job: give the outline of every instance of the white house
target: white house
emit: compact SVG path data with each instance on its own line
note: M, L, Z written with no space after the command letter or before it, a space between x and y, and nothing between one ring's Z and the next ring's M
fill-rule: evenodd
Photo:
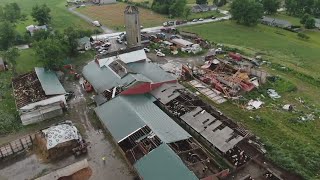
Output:
M90 38L88 37L85 37L78 39L78 48L76 49L81 50L86 50L86 51L91 49Z

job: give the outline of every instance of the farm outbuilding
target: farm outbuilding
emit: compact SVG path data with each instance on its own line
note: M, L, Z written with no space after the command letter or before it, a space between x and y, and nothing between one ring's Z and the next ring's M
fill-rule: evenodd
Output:
M176 45L176 46L180 48L184 48L191 47L194 43L191 42L183 39L181 39L175 38L177 39L172 39L171 42Z
M55 117L63 114L63 109L66 105L66 101L65 96L66 92L63 87L54 71L47 71L43 68L35 67L34 71L21 75L17 77L12 80L13 92L15 99L17 109L19 112L21 120L23 125L27 125Z

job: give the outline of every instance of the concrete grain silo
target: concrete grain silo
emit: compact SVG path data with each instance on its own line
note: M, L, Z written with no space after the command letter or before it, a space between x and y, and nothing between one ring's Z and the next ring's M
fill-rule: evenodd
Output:
M125 16L125 20L126 34L128 48L139 46L141 45L141 40L140 25L139 12L137 7L135 6L130 5L128 6L127 6L124 12Z

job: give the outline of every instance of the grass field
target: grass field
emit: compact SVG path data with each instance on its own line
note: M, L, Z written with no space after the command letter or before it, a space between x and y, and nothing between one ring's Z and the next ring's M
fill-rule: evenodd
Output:
M124 10L127 5L128 4L122 3L119 3L115 4L100 6L89 6L84 8L80 8L76 10L100 22L104 25L113 29L123 30L124 28ZM149 27L162 25L162 23L169 20L169 19L164 16L147 9L139 8L140 14L141 25L145 27Z
M293 72L289 73L278 70L282 68L272 66L270 67L266 66L265 69L272 74L280 76L283 80L275 83L268 83L265 87L244 96L248 99L260 98L265 103L261 109L254 111L248 111L230 102L220 105L213 104L229 116L243 124L261 138L266 145L268 150L268 156L279 165L302 175L307 179L319 179L320 167L320 145L319 141L320 137L320 84L311 85L305 80ZM250 55L261 54L266 60L289 67L297 71L320 78L319 70L320 66L320 52L316 50L320 48L320 32L306 32L312 38L308 41L301 40L293 33L283 30L260 25L256 27L245 27L229 21L181 28L184 30L195 32L205 38L218 43L223 43L237 48ZM277 90L283 98L275 101L269 98L263 98L261 94L267 97L266 88L272 88ZM312 113L315 115L315 120L306 122L297 122L296 118ZM297 112L292 113L282 110L282 106L287 103L295 105ZM301 104L296 98L300 97L305 100L305 104Z
M70 13L65 5L66 5L66 0L1 0L0 5L3 5L7 3L15 2L19 5L21 9L24 14L28 15L28 19L27 22L21 22L17 24L17 27L20 32L24 32L25 30L25 26L32 24L36 24L33 21L31 16L30 16L33 5L34 7L37 3L39 5L46 4L51 10L52 19L52 23L51 24L53 28L58 30L62 30L68 27L72 27L84 29L91 29L91 30L95 29L95 27L78 17Z

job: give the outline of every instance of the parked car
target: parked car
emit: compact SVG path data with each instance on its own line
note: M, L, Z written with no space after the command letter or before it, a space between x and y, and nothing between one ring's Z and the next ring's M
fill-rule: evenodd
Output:
M103 55L104 55L108 53L108 51L107 50L103 50L99 53Z
M117 39L116 42L120 44L124 43L123 42L121 39Z
M111 45L112 44L108 42L104 44L103 43L102 47L110 47Z
M72 91L70 91L65 94L66 101L67 101L71 100L74 96L74 92Z
M214 17L213 15L212 19L216 19L215 15Z
M192 22L197 22L199 20L197 19L193 19Z
M101 25L99 21L93 21L92 24L97 27L100 27Z
M200 17L199 21L203 21L205 19L201 18Z
M146 53L150 52L150 49L146 48L144 48L144 50Z
M159 51L155 54L160 57L165 57L165 54Z

